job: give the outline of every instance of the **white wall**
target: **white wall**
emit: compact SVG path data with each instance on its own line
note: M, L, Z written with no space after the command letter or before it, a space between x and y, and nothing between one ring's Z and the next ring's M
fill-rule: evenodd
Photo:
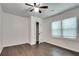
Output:
M12 14L4 13L3 16L3 44L4 48L6 46L18 45L19 44L29 43L30 39L30 37L29 34L30 36L29 32L30 26L29 28L30 20L32 18L28 17L24 17L13 15Z
M3 14L2 9L0 4L0 54L3 48L2 45L2 38L3 40L2 35L2 16Z
M40 32L39 39L41 43L42 37L42 25L43 23L42 22L43 20L39 18L33 16L31 17L32 16L24 17L18 16L11 14L3 12L2 13L1 5L0 8L0 52L1 52L3 47L11 46L16 45L27 43L34 44L36 43L36 22L39 22L39 29L40 27L39 32Z
M72 50L79 52L79 38L76 39L75 38L75 42L74 40L60 39L54 39L51 34L52 33L51 30L51 24L54 20L55 21L63 19L74 16L76 16L79 21L79 8L77 8L72 10L71 10L67 12L63 13L59 15L57 15L53 17L53 16L44 20L44 26L43 33L44 37L43 35L43 41L56 45L58 45L58 46L66 48ZM79 36L79 35L78 33L78 38ZM77 31L79 32L79 30ZM78 26L79 26L79 25L78 24Z
M44 21L40 18L36 18L38 17L31 16L31 39L30 43L33 44L37 43L36 42L36 22L39 22L39 34L40 32L39 38L39 42L41 42L42 38L42 23L43 25L42 21Z
M0 54L4 46L5 47L15 45L27 43L30 43L30 38L31 40L30 36L31 37L30 33L31 35L30 30L31 32L31 16L25 17L18 16L6 13L2 11L1 4L0 7Z
M3 47L15 45L27 43L34 44L36 43L36 22L39 22L39 34L40 32L39 39L41 43L42 41L42 25L43 23L42 22L43 20L39 18L33 16L29 17L22 17L10 14L6 13L4 13L3 16Z

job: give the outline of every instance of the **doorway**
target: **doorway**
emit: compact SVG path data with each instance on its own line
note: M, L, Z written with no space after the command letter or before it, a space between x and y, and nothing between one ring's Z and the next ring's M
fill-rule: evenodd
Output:
M39 44L39 22L36 22L36 44Z

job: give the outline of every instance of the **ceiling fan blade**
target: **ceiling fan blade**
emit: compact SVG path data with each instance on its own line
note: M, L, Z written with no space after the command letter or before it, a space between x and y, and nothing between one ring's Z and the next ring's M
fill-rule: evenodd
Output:
M39 12L40 13L41 13L40 9Z
M48 8L48 6L40 6L40 8Z
M36 3L34 3L34 6L36 6Z
M34 9L31 9L33 10L30 10L31 13Z
M40 2L38 5L39 8L40 4Z
M26 3L25 4L26 5L34 7L33 6L33 5Z

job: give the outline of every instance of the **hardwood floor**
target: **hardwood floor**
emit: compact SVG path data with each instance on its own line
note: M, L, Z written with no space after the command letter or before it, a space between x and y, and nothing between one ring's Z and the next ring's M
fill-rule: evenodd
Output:
M42 43L38 45L34 45L32 46L28 44L24 44L15 46L7 47L4 48L1 54L1 56L79 56L79 53L74 53L76 52L69 51L65 49L60 48L50 44L46 43Z

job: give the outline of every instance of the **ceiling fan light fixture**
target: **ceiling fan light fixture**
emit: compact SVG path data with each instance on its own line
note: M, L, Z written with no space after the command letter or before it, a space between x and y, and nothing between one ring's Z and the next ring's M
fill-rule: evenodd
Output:
M39 8L38 7L34 7L34 11L37 12L39 12Z
M36 3L37 6L41 5L39 4L41 3Z
M41 6L40 3L33 3L33 5L28 3L26 3L24 4L32 7L33 7L30 11L30 12L34 11L35 12L41 13L42 12L41 9L47 9L49 7L47 6Z
M34 4L32 3L28 3L30 4L34 6Z

